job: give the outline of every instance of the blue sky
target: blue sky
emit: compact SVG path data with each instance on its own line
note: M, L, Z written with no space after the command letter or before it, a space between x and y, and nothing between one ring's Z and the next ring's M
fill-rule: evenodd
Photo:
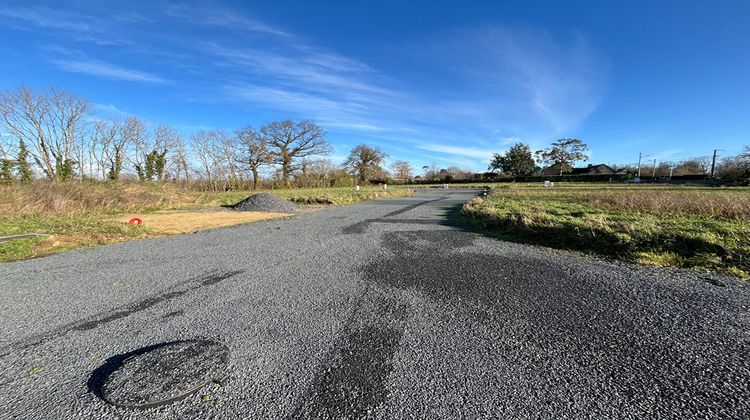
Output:
M522 2L364 1L317 2L276 0L267 2L72 2L0 2L0 89L12 89L21 83L34 87L58 86L91 99L102 116L138 115L151 122L172 124L187 134L199 128L233 129L248 124L256 126L277 119L313 119L326 129L335 148L333 158L340 161L354 145L364 142L382 147L394 159L409 159L416 167L431 163L484 170L491 152L501 152L518 140L539 148L560 137L579 137L590 145L593 163L632 163L641 151L652 159L669 160L708 155L717 147L724 156L738 151L750 141L750 1L526 1Z

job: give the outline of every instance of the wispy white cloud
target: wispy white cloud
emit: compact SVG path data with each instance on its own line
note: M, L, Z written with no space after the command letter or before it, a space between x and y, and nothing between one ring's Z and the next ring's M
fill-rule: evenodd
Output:
M330 128L336 128L340 129L358 131L373 132L377 133L378 132L388 131L389 128L384 127L366 123L352 123L336 121L335 120L327 121L324 120L320 123Z
M585 37L579 34L568 39L556 38L543 30L497 25L456 34L447 42L453 53L444 58L449 65L456 67L467 81L465 85L474 91L481 91L477 105L490 102L486 109L496 113L495 124L507 125L526 135L559 135L577 127L597 108L605 92L609 64L590 47Z
M456 155L481 160L489 160L493 152L483 149L473 147L461 146L453 146L437 144L420 143L416 145L418 149L441 153L454 156Z
M205 43L202 48L206 53L227 61L231 65L250 75L263 76L265 83L274 83L301 91L314 91L320 94L335 94L343 99L370 102L374 101L378 95L392 95L391 91L364 81L363 74L371 71L364 64L329 53L318 53L307 48L303 51L293 47L282 52L265 50L256 48L231 48L212 43Z
M45 28L78 31L91 31L94 29L92 25L91 19L83 15L66 12L45 7L0 7L0 16L17 20L23 21L30 24Z
M83 59L72 60L64 59L52 60L52 62L65 71L90 75L116 80L161 84L168 82L165 79L148 73L127 68L97 60Z
M11 8L0 6L0 22L19 22L39 32L55 32L55 44L46 48L51 62L66 71L114 80L154 84L175 84L181 88L175 95L197 101L238 105L280 117L315 119L333 133L381 144L386 149L400 147L419 158L482 167L492 152L499 152L518 141L544 143L559 133L569 134L597 108L604 91L607 67L582 35L564 40L535 29L497 25L464 31L446 31L418 41L419 47L401 57L408 72L390 75L357 57L339 54L335 50L314 44L277 25L225 7L161 3L146 12L114 10L104 14L101 10L68 8L61 11L35 6ZM117 59L97 60L96 50L86 49L90 43L121 43ZM426 88L408 79L409 74L429 74L439 86ZM122 64L147 61L150 65L147 72ZM436 57L425 52L431 44L438 45ZM174 83L158 73L169 74Z
M319 96L297 91L280 89L271 87L259 86L245 83L229 84L224 87L223 94L228 98L260 105L272 109L282 109L288 112L301 113L309 113L315 109L320 116L338 112L343 112L344 108L339 102Z
M62 42L61 35L72 41L83 44L102 46L123 45L133 45L128 37L115 34L116 23L126 21L120 21L117 14L108 9L107 15L96 15L84 12L76 12L74 7L65 7L53 8L42 6L30 6L26 7L0 7L0 25L6 25L15 29L45 33L55 32L55 42Z
M182 20L192 24L216 26L235 31L247 31L254 32L281 37L290 37L290 34L283 30L268 24L260 20L244 16L234 11L220 7L202 8L198 8L194 5L182 4L174 4L167 7L164 12L168 16Z
M93 105L93 112L95 117L111 119L115 119L125 117L131 114L121 109L113 104L105 104L97 103Z

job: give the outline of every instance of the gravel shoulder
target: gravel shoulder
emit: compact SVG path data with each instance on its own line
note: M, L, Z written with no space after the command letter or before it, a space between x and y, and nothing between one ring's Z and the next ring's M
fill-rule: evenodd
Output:
M674 269L658 269L604 261L487 238L455 225L451 216L476 190L431 190L412 197L369 202L278 219L175 236L134 241L0 266L0 412L11 418L418 418L749 418L750 412L750 288L733 278ZM109 358L154 344L200 338L222 341L230 350L228 379L173 404L143 411L118 408L103 402L89 387L92 373Z

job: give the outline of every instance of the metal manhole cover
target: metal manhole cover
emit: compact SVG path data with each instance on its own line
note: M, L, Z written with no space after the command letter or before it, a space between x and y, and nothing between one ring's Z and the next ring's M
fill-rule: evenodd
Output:
M196 339L154 345L111 358L93 373L89 381L89 386L93 392L106 401L117 406L135 408L148 408L167 404L189 396L213 381L220 381L224 378L229 361L229 349L223 344L214 340Z

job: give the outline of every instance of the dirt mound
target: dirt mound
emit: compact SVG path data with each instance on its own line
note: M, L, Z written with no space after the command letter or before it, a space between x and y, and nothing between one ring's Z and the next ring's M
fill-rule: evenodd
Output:
M258 212L265 212L288 213L294 212L297 209L295 205L288 201L267 193L259 193L249 197L232 207L235 211Z

